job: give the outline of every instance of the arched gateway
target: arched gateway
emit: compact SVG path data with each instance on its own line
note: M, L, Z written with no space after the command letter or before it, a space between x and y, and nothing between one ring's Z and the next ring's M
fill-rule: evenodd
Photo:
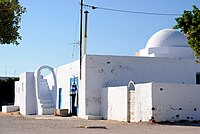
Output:
M35 74L35 84L36 96L37 104L36 113L39 115L49 114L53 114L54 110L58 105L57 104L57 85L56 76L54 71L52 67L46 65L42 65L44 66L41 66L36 70L34 76ZM41 75L41 71L43 70L46 69L50 71L52 75L53 79L53 85L50 89L47 79L46 79Z

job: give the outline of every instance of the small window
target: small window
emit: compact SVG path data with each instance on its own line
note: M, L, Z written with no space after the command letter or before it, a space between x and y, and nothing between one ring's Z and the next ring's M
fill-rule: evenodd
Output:
M196 73L196 84L200 84L200 73Z

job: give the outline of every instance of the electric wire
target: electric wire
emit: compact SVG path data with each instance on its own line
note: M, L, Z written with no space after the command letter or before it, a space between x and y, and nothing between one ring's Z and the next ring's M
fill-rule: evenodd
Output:
M94 6L86 4L83 4L84 7L91 8L94 10L97 9L109 11L119 12L126 13L134 14L149 15L164 16L181 16L181 14L167 13L163 13L149 12L137 11L125 10L110 8L102 7Z
M75 32L74 41L73 43L68 43L72 45L73 45L72 56L71 54L72 58L71 56L73 62L74 58L75 52L75 49L77 44L78 44L80 43L76 41L77 39L78 30L79 20L79 12L78 15L76 26Z
M77 43L77 38L79 23L79 19L80 17L78 12L78 14L77 17L78 15L77 22L75 31L74 42L70 44L74 45L73 46L72 55L71 54L72 58L71 56L72 60L71 58L72 62L74 59L75 52L77 44L79 44L79 40ZM71 63L70 70L72 68L72 64Z

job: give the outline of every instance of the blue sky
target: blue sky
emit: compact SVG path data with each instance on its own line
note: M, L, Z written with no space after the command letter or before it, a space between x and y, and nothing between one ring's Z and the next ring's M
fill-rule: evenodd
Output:
M24 0L20 0L22 5L27 8L27 12L23 15L22 19L20 32L23 38L19 46L9 45L0 45L1 58L0 71L0 76L17 76L24 72L35 71L38 66L46 64L55 67L68 63L79 58L79 47L75 45L70 44L79 40L79 11L80 13L79 4L80 0L34 0L30 1ZM89 10L88 27L88 54L119 55L125 55L130 56L140 49L145 47L146 43L153 33L164 28L172 28L176 23L174 19L178 16L159 16L123 13L100 10L95 10L84 8L84 10ZM200 6L200 0L121 0L84 0L84 3L97 6L117 9L137 11L163 13L171 13L182 14L184 10L192 10L192 5Z

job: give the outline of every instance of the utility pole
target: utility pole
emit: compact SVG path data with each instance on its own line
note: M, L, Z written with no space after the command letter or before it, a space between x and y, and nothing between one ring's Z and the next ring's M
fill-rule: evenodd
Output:
M88 18L88 14L89 12L87 10L83 13L85 13L85 25L84 38L84 55L86 55L87 51L87 24L88 20L87 22Z
M83 7L83 0L81 0L80 5L80 81L82 77L82 70L81 72L82 68L82 21Z

